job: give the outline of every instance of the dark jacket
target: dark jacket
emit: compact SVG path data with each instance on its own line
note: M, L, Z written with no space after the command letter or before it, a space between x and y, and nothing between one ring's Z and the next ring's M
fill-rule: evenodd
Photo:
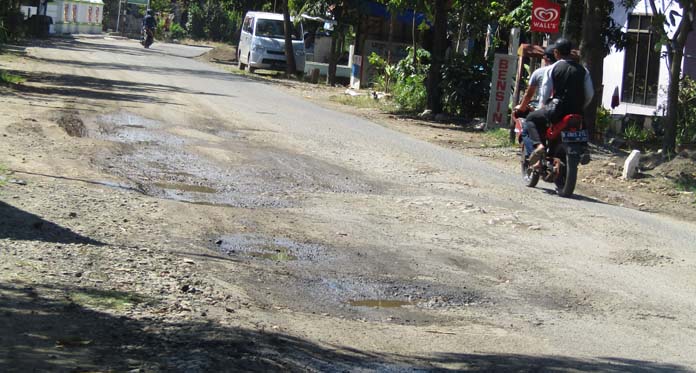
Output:
M154 29L156 26L156 21L154 16L150 15L146 15L143 19L143 26Z

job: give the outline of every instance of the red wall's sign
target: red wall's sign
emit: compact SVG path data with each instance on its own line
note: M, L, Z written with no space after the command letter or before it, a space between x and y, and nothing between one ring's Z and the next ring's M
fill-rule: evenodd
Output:
M559 4L546 0L533 0L533 4L531 22L531 31L535 31L547 33L559 33L560 15L561 8Z

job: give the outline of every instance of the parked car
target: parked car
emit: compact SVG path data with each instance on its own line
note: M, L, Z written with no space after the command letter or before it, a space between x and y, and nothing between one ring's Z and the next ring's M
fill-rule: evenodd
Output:
M241 31L237 54L238 67L243 70L246 66L251 73L256 69L262 69L285 70L286 66L283 14L260 12L248 12L245 16ZM296 71L303 71L305 62L305 51L302 24L296 24L292 33L292 43L295 55Z

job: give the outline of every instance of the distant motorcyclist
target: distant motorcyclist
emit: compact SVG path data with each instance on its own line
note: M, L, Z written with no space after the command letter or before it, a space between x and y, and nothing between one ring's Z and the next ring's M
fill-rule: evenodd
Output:
M153 14L153 13L152 9L148 9L146 13L146 15L143 19L142 23L143 27L153 30L153 32L156 27L156 20Z
M156 20L151 9L148 9L145 16L142 21L143 27L143 39L141 43L147 48L151 45L154 40L154 34L156 26Z

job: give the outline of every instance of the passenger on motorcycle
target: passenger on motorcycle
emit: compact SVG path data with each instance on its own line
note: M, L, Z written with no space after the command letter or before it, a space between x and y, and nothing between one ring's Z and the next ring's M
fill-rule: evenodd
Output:
M594 94L594 90L589 71L571 58L572 43L566 39L561 38L554 45L554 54L558 61L545 71L545 75L541 87L541 101L545 104L543 108L535 112L532 119L528 117L524 124L524 129L527 133L526 144L530 143L534 149L528 162L533 165L539 161L544 153L544 146L534 121L534 117L539 116L545 117L548 123L555 123L568 114L583 114L584 109L590 102Z
M520 103L514 107L514 111L527 111L529 104L534 98L543 105L538 99L540 92L540 87L546 72L557 60L554 54L554 48L552 45L547 47L542 58L545 62L544 66L537 68L531 75L529 80L527 89ZM541 113L538 114L533 112L528 114L526 119L532 122L536 125L536 129L540 131L546 126L546 117ZM534 149L534 147L531 141L525 141L525 145L526 155L529 156ZM528 138L527 132L523 131L522 135L524 139Z

